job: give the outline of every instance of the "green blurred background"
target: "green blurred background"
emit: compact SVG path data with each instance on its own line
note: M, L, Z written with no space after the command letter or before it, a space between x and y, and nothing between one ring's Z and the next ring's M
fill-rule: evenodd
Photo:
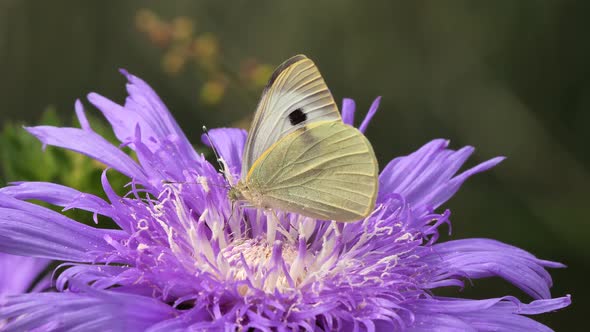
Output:
M101 166L80 158L50 150L40 157L39 145L27 140L19 126L23 123L72 123L74 100L93 90L117 101L125 100L124 79L116 70L123 67L146 80L154 87L193 142L198 143L202 127L247 125L263 85L273 67L294 54L305 53L317 63L336 98L353 97L362 116L376 96L383 96L380 111L367 132L382 165L395 156L407 154L433 138L449 138L454 149L469 144L477 148L470 165L502 154L509 158L497 168L472 178L447 206L453 210L453 238L480 237L493 238L521 247L540 257L567 263L568 269L553 270L555 296L574 295L571 308L539 318L557 331L584 330L582 314L590 312L588 276L590 253L586 241L590 236L589 214L590 158L587 145L590 135L590 39L590 2L584 1L302 1L116 1L55 1L49 2L2 0L0 4L0 121L4 128L0 145L2 153L2 180L54 180L99 192L95 180ZM459 295L475 298L516 294L528 302L527 297L502 281L478 280ZM456 290L445 290L444 295L456 294ZM78 174L85 167L93 170Z

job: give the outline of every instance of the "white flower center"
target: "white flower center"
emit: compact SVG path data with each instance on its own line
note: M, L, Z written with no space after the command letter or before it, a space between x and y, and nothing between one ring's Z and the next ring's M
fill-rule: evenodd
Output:
M274 244L270 244L264 239L242 239L222 250L222 255L228 263L228 276L235 280L248 280L254 287L269 292L291 288L292 284L288 281L292 278L286 270L291 263L296 261L297 255L297 250L290 244L285 244L276 240Z
M233 281L240 284L239 291L245 297L254 289L268 293L296 291L304 286L320 281L315 287L321 287L321 281L328 277L344 273L352 265L358 265L354 257L341 257L339 252L340 224L329 224L321 237L316 238L314 232L315 220L302 217L291 218L288 223L289 227L285 228L285 222L273 212L266 213L266 219L254 221L260 230L263 222L266 230L254 238L240 228L239 224L234 225L235 216L226 221L221 207L209 203L197 219L182 199L181 188L169 186L159 198L159 203L153 206L151 213L153 220L150 231L164 232L158 238L165 241L171 252L182 266L191 274L209 273L220 280ZM149 250L147 245L139 245L137 250ZM137 221L139 231L147 227L141 227L142 220Z

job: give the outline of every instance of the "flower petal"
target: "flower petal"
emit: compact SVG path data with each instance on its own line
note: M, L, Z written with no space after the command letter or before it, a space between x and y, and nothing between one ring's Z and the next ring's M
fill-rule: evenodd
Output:
M0 188L0 193L13 197L20 200L32 200L30 199L40 200L54 205L61 206L67 209L76 208L108 216L112 216L112 209L110 205L102 199L92 194L84 193L69 187L47 182L13 182L11 186Z
M103 238L106 234L120 237L120 231L96 229L77 222L49 209L31 203L20 201L4 194L0 194L0 252L26 256L41 257L60 260L69 260L83 262L90 262L96 259L97 252L106 253L112 249Z
M59 293L24 294L10 297L6 299L4 306L0 306L0 320L11 320L3 327L3 331L23 331L38 328L43 330L76 331L142 331L159 322L174 317L176 311L169 306L150 297L127 294L110 291L93 291L92 294Z
M472 175L486 170L494 166L504 159L500 157L494 158L453 177L467 159L473 152L473 147L466 147L456 151L447 149L449 141L438 139L428 143L417 151L407 156L396 158L389 163L383 170L380 176L379 198L385 197L389 194L394 193L402 195L417 211L424 212L435 209L448 200L459 188L466 179Z
M471 168L454 177L443 185L440 186L428 194L424 196L419 204L422 204L426 206L430 206L435 209L443 204L452 197L469 177L478 173L486 171L494 167L505 159L504 157L495 157Z
M197 159L197 154L181 129L159 97L149 85L139 78L125 71L121 70L128 80L127 89L129 95L123 107L96 93L90 93L88 97L89 101L100 110L111 124L118 139L123 143L131 143L135 136L136 127L140 126L146 139L144 142L152 151L157 149L161 140L166 139L176 142L184 158L193 160Z
M92 131L90 124L85 114L84 108L82 103L78 98L75 103L75 111L79 122L82 129L86 131Z
M341 113L343 122L351 126L354 126L355 104L354 100L349 98L344 98L343 100Z
M157 137L161 137L176 136L180 138L190 146L190 144L184 133L160 98L152 88L144 81L136 76L131 74L124 70L121 70L128 80L127 89L129 96L126 100L124 107L137 113L143 121L149 125L149 128L155 132Z
M378 110L381 99L381 97L377 97L373 102L370 107L368 112L365 118L361 124L359 128L359 130L363 133L365 132L371 120Z
M26 129L40 140L43 144L56 146L72 150L88 156L101 162L117 170L126 175L139 181L146 182L146 177L143 171L135 161L122 151L111 144L101 136L93 132L76 128L62 128L50 126L38 126L36 127L27 127Z
M517 286L535 299L552 298L549 289L552 285L552 278L545 269L546 267L557 268L564 267L562 264L538 259L531 254L521 249L491 239L465 239L439 243L432 246L432 254L423 258L423 261L434 266L438 265L441 270L447 271L451 277L463 277L475 279L498 276Z
M18 294L26 292L31 287L33 282L48 265L50 261L43 259L22 256L18 256L0 253L0 296Z
M380 175L379 196L389 193L397 193L406 196L411 193L415 186L415 182L419 181L423 171L430 165L433 167L439 166L432 162L435 160L434 155L443 153L449 142L441 139L437 139L428 143L415 152L407 156L395 158L384 168Z
M229 167L232 174L241 174L241 160L247 136L247 132L244 130L236 128L216 128L208 131L208 134L213 142L215 148ZM211 143L205 134L203 134L201 139L204 144L211 147Z
M560 309L568 306L572 301L567 297L534 301L529 304L520 303L515 297L509 297L481 300L468 300L442 297L416 300L410 306L415 313L415 321L408 331L430 331L434 329L448 331L553 331L546 326L522 315L532 315Z
M412 326L408 327L405 331L410 332L429 332L433 331L456 332L477 332L478 330L459 318L449 314L433 313L426 314L415 314L415 320Z
M103 115L111 125L117 139L124 144L129 143L133 139L135 127L143 122L141 118L137 113L127 110L122 106L96 93L90 93L87 97L91 104L93 104L97 109L101 111Z

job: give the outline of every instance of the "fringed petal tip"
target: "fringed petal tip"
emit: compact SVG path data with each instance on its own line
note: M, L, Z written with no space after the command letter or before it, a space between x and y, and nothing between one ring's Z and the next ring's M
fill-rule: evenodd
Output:
M354 126L354 122L356 110L356 105L354 100L349 98L343 98L341 114L343 122L351 126ZM366 116L359 127L359 130L364 133L366 130L371 120L378 110L381 99L381 96L378 96L372 103Z
M416 151L406 156L395 158L384 168L380 175L380 197L390 193L399 193L418 210L423 211L433 210L439 207L454 195L464 182L474 174L485 171L495 166L506 157L495 157L458 174L457 173L475 150L472 146L466 146L458 150L448 149L450 141L445 139L434 139Z
M119 68L118 71L123 75L128 78L131 76L133 75L131 74L127 71L127 70L123 68Z
M355 102L353 99L348 98L344 98L342 104L342 111L341 109L342 118L343 122L348 125L353 126L354 124L354 116L356 107Z
M432 266L439 265L440 271L446 271L446 276L451 275L473 279L478 279L490 277L499 277L511 283L536 299L551 299L550 288L552 284L552 278L545 268L561 267L562 264L538 259L533 255L521 249L495 240L480 238L467 239L453 240L433 245L431 253L423 258L426 263Z
M523 303L514 297L508 296L500 298L481 300L458 299L441 297L416 301L410 305L415 312L414 321L408 330L415 332L423 332L435 330L466 331L480 331L482 326L486 326L486 331L527 331L548 332L553 331L548 327L524 315L536 315L565 308L571 304L571 299L569 295L560 298L537 300L530 303Z
M38 126L22 126L23 129L36 138L42 143L42 151L46 151L46 147L50 144L46 143L45 137L42 134L38 129Z
M75 106L75 112L78 119L79 124L82 129L88 131L92 131L92 129L88 120L85 113L84 107L80 99L76 99Z
M360 131L364 133L366 130L369 124L376 113L379 107L381 99L381 96L378 96L373 102L370 107L368 112L365 118L361 124L359 128Z

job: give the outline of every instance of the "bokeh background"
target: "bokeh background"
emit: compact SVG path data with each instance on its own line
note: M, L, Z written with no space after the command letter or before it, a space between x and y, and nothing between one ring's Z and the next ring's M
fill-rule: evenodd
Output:
M567 263L568 269L553 270L555 296L573 294L573 304L568 309L539 318L557 331L583 331L589 307L590 227L590 155L588 147L590 136L590 19L590 1L333 1L138 1L53 1L49 2L2 0L0 4L0 122L3 127L0 142L2 182L17 180L54 180L100 193L96 180L101 167L80 157L50 149L42 155L39 144L28 139L21 128L21 124L57 123L72 124L74 100L93 90L120 102L125 98L124 79L117 70L122 67L146 80L155 88L193 142L198 145L202 126L247 126L263 86L274 66L291 56L302 52L316 61L338 102L344 97L353 97L362 115L376 96L383 96L380 110L368 132L382 166L394 156L408 154L433 138L449 138L454 149L468 144L477 147L471 165L501 154L509 158L497 168L472 178L447 206L453 210L453 238L490 237L524 248L540 257ZM526 300L527 296L499 280L478 280L462 291L462 296L476 298L515 294ZM453 295L457 289L443 291Z

